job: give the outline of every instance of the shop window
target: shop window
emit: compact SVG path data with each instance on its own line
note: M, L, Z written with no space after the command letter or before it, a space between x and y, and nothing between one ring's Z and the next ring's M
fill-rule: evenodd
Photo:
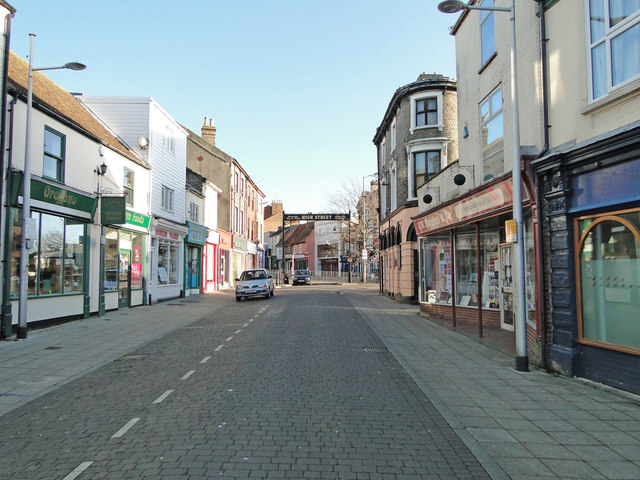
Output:
M640 353L640 272L640 210L580 218L575 221L578 239L577 260L579 267L578 288L579 336L582 343L591 343L607 347Z
M131 273L131 289L143 289L143 269L145 254L145 245L146 235L139 233L132 233L132 250Z
M27 293L31 296L80 293L84 291L83 273L84 263L84 252L85 224L71 219L43 213L31 212L35 227L33 242L28 252L29 260L27 275L28 279ZM19 285L20 271L19 267L21 234L21 213L18 209L14 218L14 238L11 265L11 295L16 297L19 293Z
M104 262L104 291L118 291L119 265L118 230L107 228L105 232L105 242L104 253L105 257Z
M163 240L158 240L158 282L161 285L178 284L178 279L179 243Z
M455 240L455 257L456 279L456 305L465 306L478 306L478 279L477 250L476 233L461 233L456 235Z
M434 235L421 240L421 273L420 277L421 285L421 302L434 303L451 304L452 281L451 242L449 235Z

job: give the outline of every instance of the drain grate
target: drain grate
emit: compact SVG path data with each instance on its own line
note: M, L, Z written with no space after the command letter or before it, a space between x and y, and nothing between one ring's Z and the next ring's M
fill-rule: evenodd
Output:
M46 347L45 350L58 350L62 348L63 347L57 346L48 346L50 347Z
M386 347L363 347L363 351L367 352L371 352L378 353L388 352L388 348Z
M145 353L142 353L138 354L128 354L121 357L117 360L123 361L124 360L135 360L144 358L148 355Z

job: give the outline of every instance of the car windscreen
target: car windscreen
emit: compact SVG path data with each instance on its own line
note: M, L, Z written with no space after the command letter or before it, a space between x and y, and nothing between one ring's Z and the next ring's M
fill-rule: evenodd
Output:
M241 281L245 281L259 279L264 279L268 278L264 271L247 271L243 272L240 278Z

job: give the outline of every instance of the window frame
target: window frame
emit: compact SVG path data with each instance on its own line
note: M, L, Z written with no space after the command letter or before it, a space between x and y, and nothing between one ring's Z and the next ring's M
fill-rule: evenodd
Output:
M640 80L640 71L633 76L620 81L614 85L613 81L613 63L612 42L634 28L640 28L640 8L611 27L611 20L609 6L609 2L605 0L598 0L603 8L604 19L603 34L593 41L592 21L591 23L592 0L585 0L585 12L586 36L585 36L587 55L587 72L589 91L589 101L593 102L606 97L626 85ZM606 82L603 93L596 95L595 91L593 54L595 50L604 45L604 63Z
M483 10L479 10L480 49L481 69L490 62L497 53L496 46L495 15L494 16L495 11ZM484 26L491 27L492 25L491 34L491 45L488 47L492 50L485 52L484 49L486 36L483 34L488 33ZM481 0L478 4L479 7L494 7L494 0Z
M43 153L42 176L47 179L55 181L55 182L64 183L65 173L66 142L66 135L45 124L43 136ZM59 156L47 151L45 143L46 134L47 132L60 138L61 151ZM49 158L55 161L56 169L56 177L52 177L46 174L45 164Z
M410 114L411 118L410 133L411 135L417 130L435 128L442 131L444 127L443 120L443 91L429 91L416 94L410 97ZM436 106L437 110L436 115L437 120L435 123L422 125L417 125L417 104L419 102L436 98ZM427 110L425 110L425 115L427 114Z
M409 191L410 198L417 198L417 190L422 186L426 184L442 170L442 149L425 149L412 152L411 155L411 174L410 193ZM424 173L425 181L418 185L417 178L418 178L416 166L416 155L425 154L425 175ZM438 153L438 164L439 167L437 172L429 173L429 160L428 153Z
M189 220L195 223L198 223L199 213L199 208L198 204L193 202L189 202Z
M126 205L133 207L134 205L134 199L135 177L135 171L126 167L123 167L123 188L125 199ZM130 185L127 179L130 179Z
M174 190L170 188L165 185L162 185L161 206L162 209L168 212L174 212Z

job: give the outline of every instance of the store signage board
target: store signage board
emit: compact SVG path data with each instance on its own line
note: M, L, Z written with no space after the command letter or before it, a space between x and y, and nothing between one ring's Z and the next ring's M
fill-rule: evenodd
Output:
M333 213L323 214L289 214L283 213L284 221L326 221L345 220L349 220L349 214L337 214Z

